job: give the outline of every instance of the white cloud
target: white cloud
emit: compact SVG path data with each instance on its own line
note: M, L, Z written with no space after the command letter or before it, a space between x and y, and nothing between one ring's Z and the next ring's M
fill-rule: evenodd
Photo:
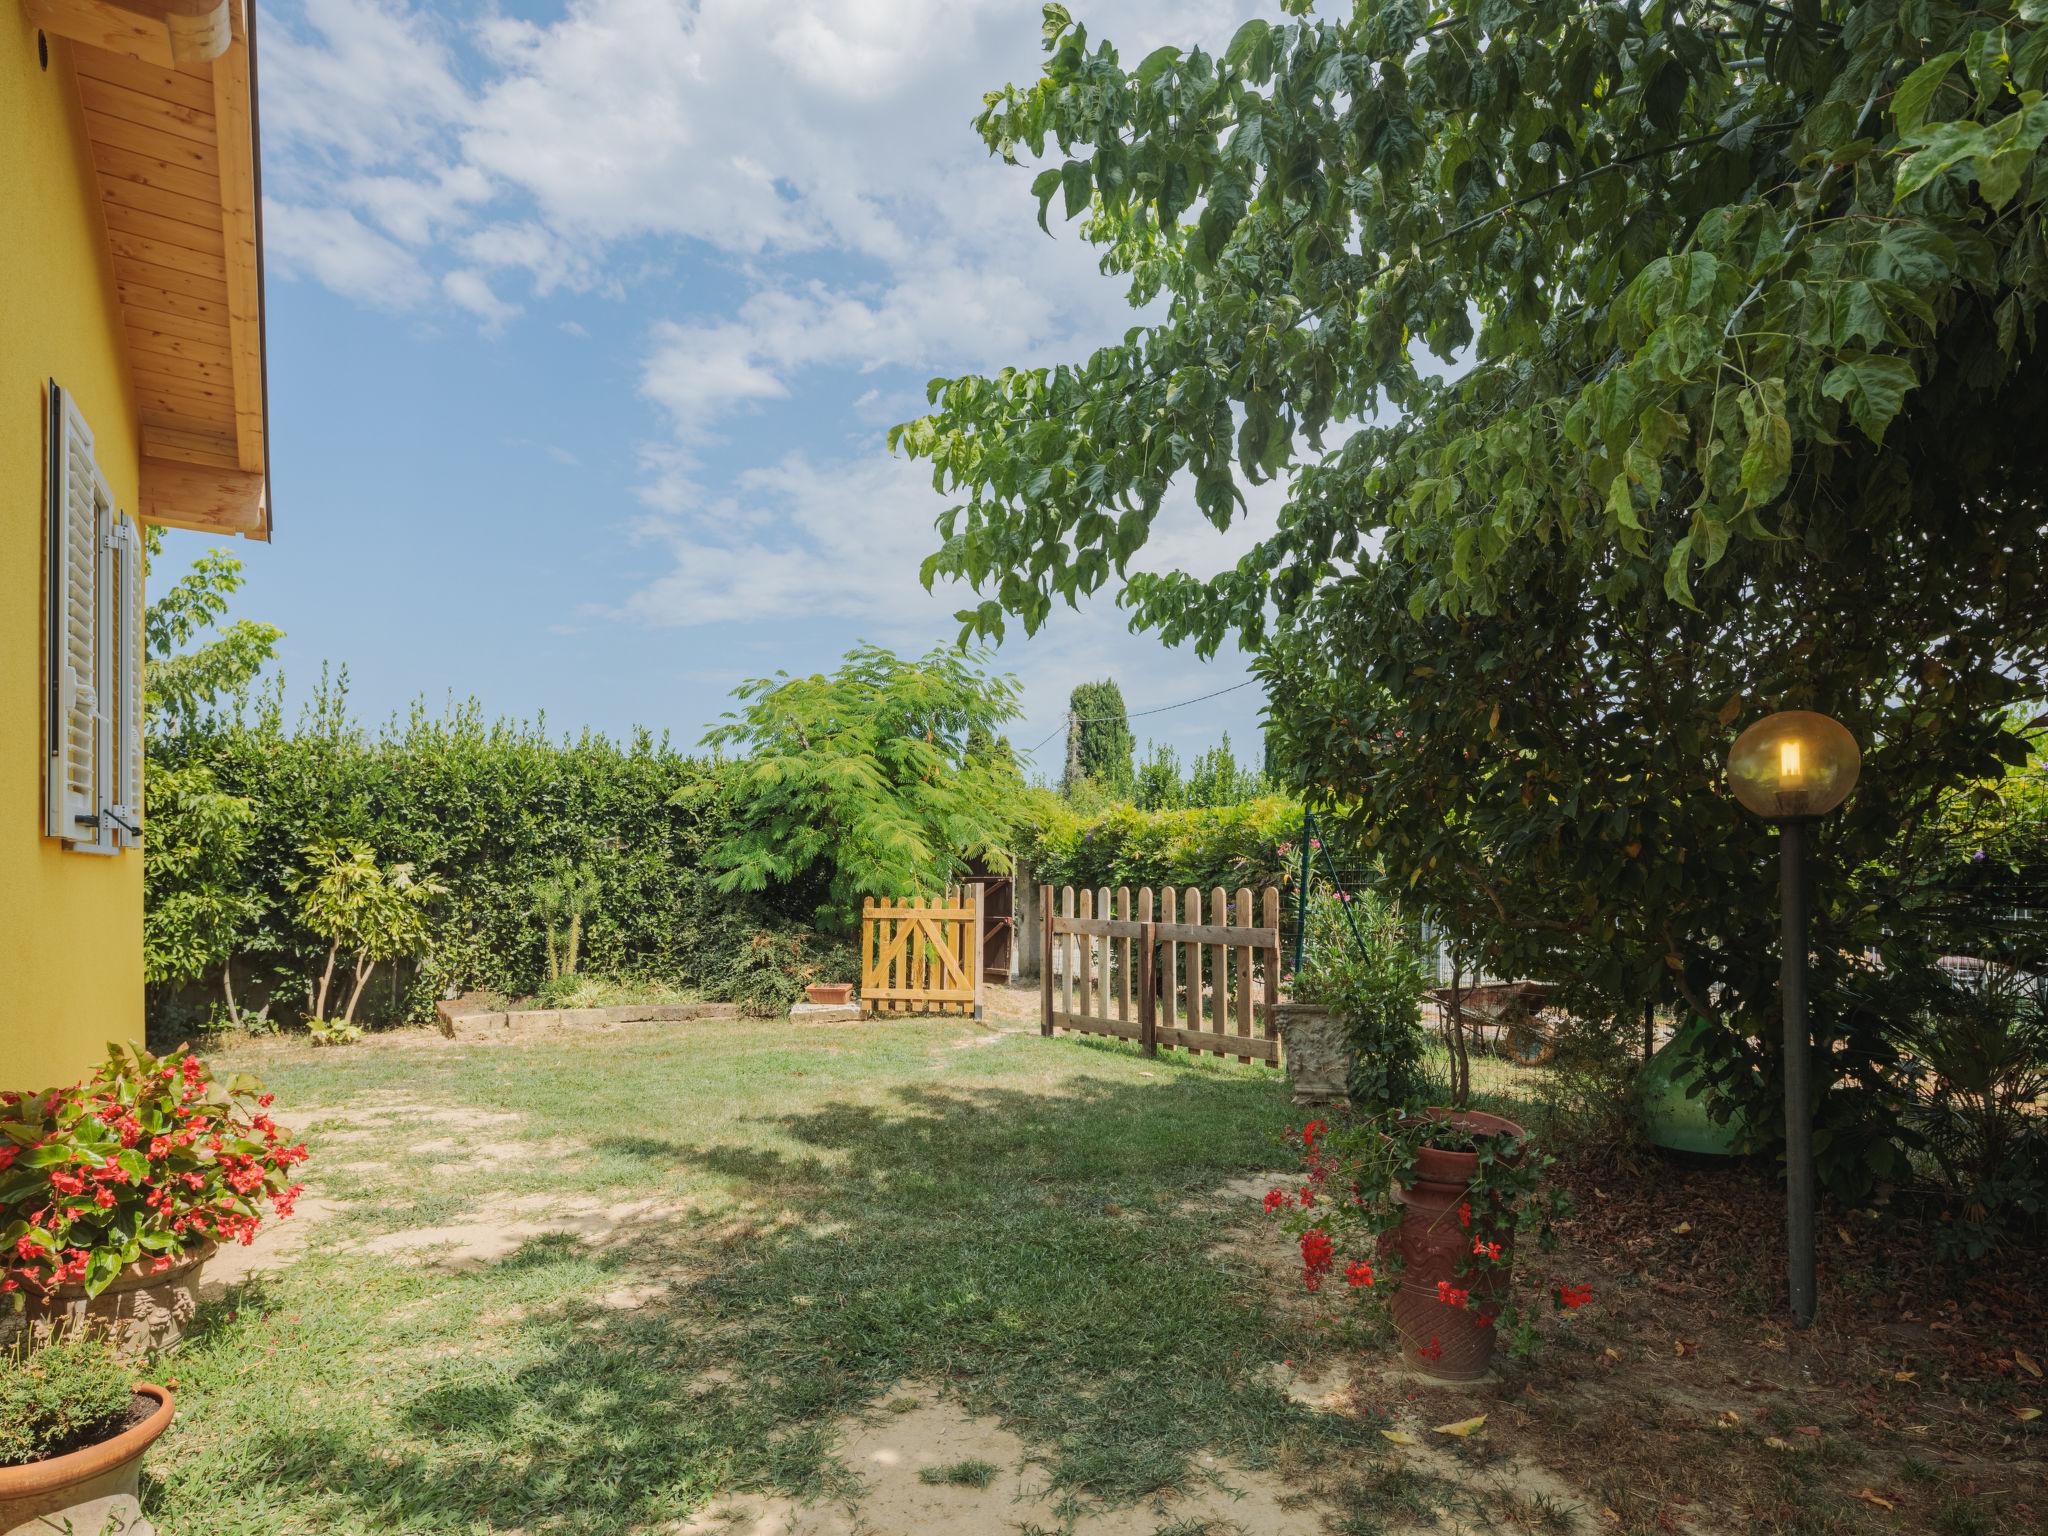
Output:
M412 166L435 149L449 125L464 116L469 103L439 32L426 11L409 9L401 0L302 0L302 28L266 22L263 44L263 127L266 152L308 153L355 167Z
M990 160L969 125L986 89L1036 76L1040 0L701 0L568 0L558 17L444 21L401 0L306 0L302 17L266 38L266 149L276 148L292 229L273 248L290 267L372 303L456 305L496 329L556 291L639 296L660 273L666 302L649 317L636 384L662 429L640 445L639 577L608 613L650 626L749 623L820 613L922 641L951 637L963 593L927 595L915 579L941 505L924 467L886 457L876 426L919 410L929 374L1080 357L1133 322L1119 285L1070 227L1038 231L1027 171ZM1102 674L1106 648L1145 693L1138 653L1185 678L1187 658L1121 642L1123 618L1105 597L1055 621L1026 654L1032 686ZM1085 19L1133 60L1166 40L1220 45L1258 0L1096 0ZM1163 512L1145 563L1214 571L1234 561L1271 522L1277 491L1252 492L1254 516L1221 537L1177 494ZM727 437L750 414L790 428L785 439L735 453Z
M844 464L818 465L801 453L739 474L730 496L666 512L642 525L643 537L671 558L671 569L647 582L623 605L626 616L657 627L689 627L828 615L851 618L889 617L893 627L927 634L959 605L956 598L925 593L917 578L918 565L933 543L932 520L939 510L924 468L881 455Z
M495 335L502 331L506 323L521 312L519 306L502 301L492 290L488 282L482 275L471 269L456 269L445 274L442 280L442 290L449 299L479 319L486 334Z
M433 286L423 268L409 251L366 225L346 208L303 206L266 197L264 210L266 250L274 266L287 275L306 275L345 296L381 309L407 309L423 301Z

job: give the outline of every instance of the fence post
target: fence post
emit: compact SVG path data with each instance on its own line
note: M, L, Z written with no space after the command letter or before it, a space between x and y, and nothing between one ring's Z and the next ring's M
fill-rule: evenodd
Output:
M985 1014L984 995L984 935L982 922L981 903L975 896L966 897L965 905L969 927L973 990L972 1016L977 1020L983 1019ZM987 888L983 885L981 895L985 898Z
M1155 973L1156 923L1148 919L1140 923L1138 942L1140 949L1138 969L1140 986L1138 1013L1139 1040L1142 1054L1147 1057L1157 1057L1156 1018L1154 993Z
M1051 885L1043 885L1041 891L1043 949L1041 953L1041 1035L1050 1038L1053 1033L1053 991L1054 979L1052 942L1054 914L1053 894Z

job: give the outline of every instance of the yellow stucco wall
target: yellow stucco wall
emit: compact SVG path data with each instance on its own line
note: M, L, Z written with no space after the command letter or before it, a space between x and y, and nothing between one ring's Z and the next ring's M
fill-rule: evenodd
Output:
M38 64L37 35L15 0L0 0L0 1088L36 1088L70 1081L88 1072L109 1042L140 1038L143 1026L141 854L131 851L108 857L71 853L43 834L45 439L48 380L72 392L95 436L96 454L122 508L137 507L139 430L127 373L116 292L66 42L52 37L48 70Z

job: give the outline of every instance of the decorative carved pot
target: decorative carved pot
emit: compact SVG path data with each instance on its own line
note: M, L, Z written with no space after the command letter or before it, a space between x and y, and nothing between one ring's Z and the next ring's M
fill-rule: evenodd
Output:
M88 1297L81 1284L62 1285L46 1297L29 1294L23 1312L0 1316L0 1347L5 1347L24 1327L36 1336L79 1327L107 1334L120 1354L135 1357L176 1346L196 1311L201 1270L218 1249L209 1239L164 1271L153 1273L147 1260L126 1266L98 1296Z
M1403 1364L1439 1381L1469 1381L1487 1374L1497 1344L1494 1325L1511 1277L1512 1231L1489 1231L1489 1239L1501 1242L1507 1262L1461 1278L1461 1268L1475 1238L1459 1218L1459 1207L1471 1199L1471 1182L1479 1164L1477 1154L1424 1147L1418 1150L1413 1178L1396 1193L1404 1208L1402 1225L1381 1237L1381 1247L1395 1247L1403 1260L1401 1281L1389 1307L1400 1338ZM1486 1112L1430 1108L1424 1115L1474 1133L1524 1138L1522 1126ZM1450 1305L1439 1297L1439 1282L1469 1291L1465 1307Z
M25 1465L0 1467L0 1536L48 1536L54 1532L120 1532L127 1536L149 1536L153 1529L141 1516L138 1499L140 1467L144 1454L170 1424L175 1410L171 1394L161 1387L139 1382L134 1388L136 1406L128 1426L102 1443Z
M1350 1044L1341 1022L1322 1004L1282 1003L1273 1006L1276 1025L1282 1044L1284 1065L1295 1105L1347 1107L1351 1057Z
M844 1006L852 1003L853 983L834 983L830 984L809 984L806 988L806 995L810 1003L831 1006Z

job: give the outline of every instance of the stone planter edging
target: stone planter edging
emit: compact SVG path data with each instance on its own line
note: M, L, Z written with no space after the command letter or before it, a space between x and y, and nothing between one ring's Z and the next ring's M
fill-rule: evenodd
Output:
M598 1008L459 1012L436 1010L440 1031L450 1039L477 1038L505 1032L594 1025L610 1025L646 1022L684 1022L693 1020L737 1018L739 1011L736 1003L699 1003L678 1005L624 1005Z

